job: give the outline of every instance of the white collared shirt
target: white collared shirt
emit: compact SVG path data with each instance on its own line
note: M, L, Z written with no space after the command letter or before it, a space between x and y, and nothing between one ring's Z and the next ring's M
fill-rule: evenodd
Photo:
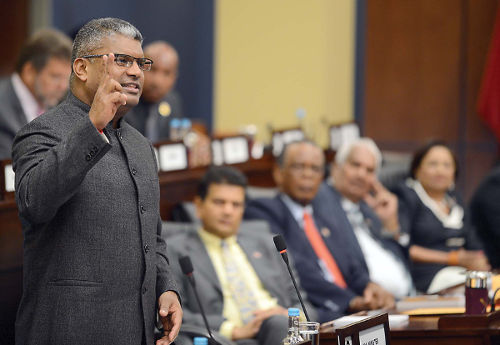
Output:
M397 298L401 298L409 295L413 288L410 275L404 264L389 250L385 249L379 241L372 236L367 223L365 221L360 209L359 204L354 203L346 198L342 198L341 204L353 229L364 256L367 265L369 270L370 279L391 293Z
M29 122L36 118L39 114L40 106L31 92L21 79L17 73L14 73L11 78L14 90L19 100L24 113L26 116L27 122Z

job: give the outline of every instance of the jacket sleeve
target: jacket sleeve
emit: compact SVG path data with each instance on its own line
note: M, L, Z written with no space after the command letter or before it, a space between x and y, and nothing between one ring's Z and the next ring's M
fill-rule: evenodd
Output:
M180 301L182 302L179 285L175 277L171 267L169 259L167 255L167 245L165 240L162 236L162 222L160 218L158 220L157 234L156 257L157 278L156 282L156 286L157 298L163 293L167 291L174 291L178 296Z
M87 173L111 147L93 125L87 116L77 121L70 132L61 134L53 129L43 125L43 121L33 121L19 132L13 144L13 166L15 173L17 205L20 213L24 218L33 223L42 223L50 221L55 215L60 207L76 193Z

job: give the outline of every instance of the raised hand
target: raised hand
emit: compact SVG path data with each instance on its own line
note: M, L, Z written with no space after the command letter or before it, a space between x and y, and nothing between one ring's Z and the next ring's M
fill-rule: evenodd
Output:
M110 71L113 66L115 58L113 52L105 56L102 57L103 69L103 74L101 78L90 109L89 116L91 121L98 130L102 130L110 121L112 121L119 107L126 104L127 100L127 96L122 91L122 87L119 82L112 78Z
M367 204L371 207L380 219L387 230L392 231L396 231L399 229L398 212L398 201L396 196L390 192L377 180L374 180L372 187L372 193L366 195L364 199Z

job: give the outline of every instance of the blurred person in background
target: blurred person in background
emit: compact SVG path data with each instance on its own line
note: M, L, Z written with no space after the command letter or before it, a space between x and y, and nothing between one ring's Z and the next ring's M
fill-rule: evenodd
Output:
M458 284L464 281L463 268L470 270L490 270L490 265L482 250L482 245L470 224L469 218L462 201L454 190L455 182L458 175L458 161L448 146L443 141L433 141L418 149L415 153L410 168L410 178L395 190L403 210L402 214L406 219L410 235L409 252L412 263L411 268L412 275L418 291L425 292L434 292L438 289L447 287L455 282Z
M179 63L179 55L175 48L165 41L155 41L145 46L144 51L146 57L151 58L154 62L151 70L146 73L143 93L139 105L124 118L153 143L164 140L178 141L187 138L185 142L189 149L189 166L207 165L210 163L209 139L204 131L197 126L193 127L190 120L186 118L183 110L181 97L174 88L178 77Z
M11 149L14 138L18 130L26 124L49 109L58 104L66 94L69 86L69 79L71 71L71 57L72 43L71 39L61 32L53 29L42 29L29 38L21 50L16 66L15 72L10 76L0 80L0 159L7 159L11 157Z
M470 207L471 211L471 220L474 225L478 235L483 241L485 251L491 266L495 269L500 268L500 167L497 167L486 176L477 189L472 198Z

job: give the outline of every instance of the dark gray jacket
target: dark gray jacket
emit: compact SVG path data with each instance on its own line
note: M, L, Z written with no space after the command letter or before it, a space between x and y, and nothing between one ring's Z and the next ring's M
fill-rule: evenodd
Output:
M145 336L148 345L152 345L157 299L162 292L177 289L166 256L166 245L161 236L161 222L159 212L159 187L156 162L152 148L145 138L123 121L119 130L108 126L103 130L110 143L104 140L90 121L88 115L90 107L71 95L62 104L31 122L19 131L13 146L13 165L16 175L16 198L23 226L24 244L24 288L16 323L16 344L141 344Z

